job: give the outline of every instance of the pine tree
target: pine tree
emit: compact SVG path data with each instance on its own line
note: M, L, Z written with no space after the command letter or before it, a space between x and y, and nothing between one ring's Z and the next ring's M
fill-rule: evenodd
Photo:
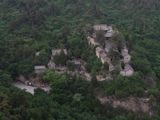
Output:
M151 94L149 98L151 103L154 102L155 99L153 95Z
M60 61L60 58L57 52L55 56L54 57L54 61L53 59L54 63L59 64L60 63L59 59Z
M72 54L71 50L68 50L67 54L68 58L68 59L72 59Z
M94 87L97 86L97 82L98 84L96 76L96 72L93 70L91 73L91 82Z
M127 116L128 120L133 120L133 114L130 112Z
M107 71L109 70L109 66L108 63L105 62L103 66L104 70L108 70Z
M60 44L60 49L65 49L65 45L64 44Z
M60 63L64 65L65 63L66 65L67 59L67 58L65 54L63 49L62 48L59 56L60 60L59 58Z
M87 60L86 57L87 59L87 55L84 51L81 56L81 59L85 61Z
M66 25L62 27L61 30L63 34L63 35L66 39L68 35L69 36L71 33L70 32L70 28Z
M74 56L77 58L81 57L80 56L80 51L78 47L77 47L75 51L74 52Z

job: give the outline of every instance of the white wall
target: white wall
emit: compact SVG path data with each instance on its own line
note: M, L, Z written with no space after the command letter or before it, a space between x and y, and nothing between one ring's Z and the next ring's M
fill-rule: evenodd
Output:
M129 63L131 60L131 56L128 55L124 57L124 63Z
M121 70L120 73L122 76L125 76L126 74L124 70Z
M130 71L126 71L126 76L131 76L133 73L133 71L129 70Z

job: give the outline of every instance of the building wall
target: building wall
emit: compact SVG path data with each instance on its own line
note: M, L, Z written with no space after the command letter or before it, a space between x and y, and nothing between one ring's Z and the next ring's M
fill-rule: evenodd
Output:
M46 69L43 69L39 70L35 70L35 73L41 73L46 71Z
M99 59L100 58L99 54L96 50L96 55Z
M109 65L111 63L111 59L110 58L106 58L106 61Z
M129 70L127 71L121 70L120 73L122 76L131 76L133 73L133 71Z
M130 71L126 71L126 76L131 76L133 73L133 71L129 70Z
M101 61L103 65L104 63L104 61L101 57Z
M126 76L126 74L124 70L121 70L120 73L122 76Z
M122 50L128 53L128 49L125 48L125 49Z
M124 63L129 63L131 60L131 56L125 56L124 59Z

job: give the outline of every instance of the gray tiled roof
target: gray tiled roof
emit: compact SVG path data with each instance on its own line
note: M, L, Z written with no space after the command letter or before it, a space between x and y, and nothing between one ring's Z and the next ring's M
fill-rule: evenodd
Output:
M102 51L104 51L102 48L98 47L97 46L96 51L100 53Z
M107 37L111 37L112 36L112 32L108 32L103 36Z
M100 55L100 57L104 59L105 58L107 57L106 53L102 52Z
M55 53L60 54L61 50L62 49L54 49L56 50L52 50L52 56L55 56L57 54ZM67 55L67 51L68 50L64 49L63 50L65 54L66 55Z
M114 66L111 64L109 64L109 71L110 71L114 70Z
M72 60L72 62L73 62L77 65L81 65L81 62L78 60Z
M50 60L47 65L49 66L50 65L57 65L51 60Z
M105 24L97 24L99 25L94 25L94 29L97 30L101 30L99 29L104 30L109 30L108 26Z
M130 56L126 51L122 51L122 56L125 57L126 56Z
M36 66L33 68L38 69L46 69L46 67L44 66Z
M113 30L112 26L108 26L109 31L110 30Z
M110 49L113 48L113 44L109 42L105 42L105 51L108 52L109 52Z
M128 71L129 70L134 71L131 65L129 64L125 64L125 69L123 70Z

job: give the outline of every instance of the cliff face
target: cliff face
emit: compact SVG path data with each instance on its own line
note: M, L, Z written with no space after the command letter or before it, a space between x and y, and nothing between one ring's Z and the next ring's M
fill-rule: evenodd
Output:
M149 98L138 98L138 97L136 98L132 96L128 97L124 99L118 99L114 96L110 96L108 97L99 95L95 96L99 99L102 104L108 103L115 108L119 106L120 107L122 107L126 109L131 110L136 113L139 113L137 112L141 111L145 113L149 113L149 115L153 115L154 114L152 108L152 104L151 106ZM154 102L153 104L155 104Z

